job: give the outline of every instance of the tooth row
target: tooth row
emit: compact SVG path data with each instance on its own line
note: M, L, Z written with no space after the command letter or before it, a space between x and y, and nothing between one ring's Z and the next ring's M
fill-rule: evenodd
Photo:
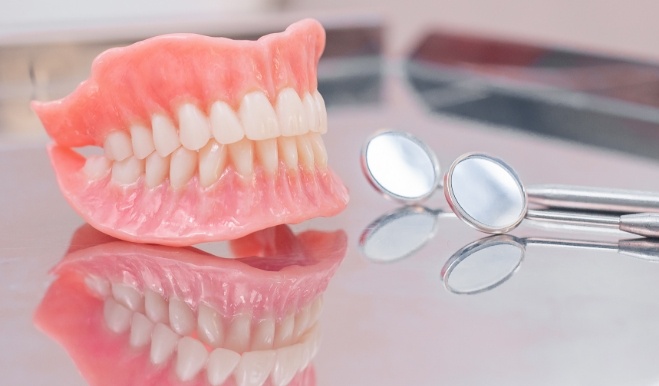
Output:
M261 165L267 173L275 174L282 163L290 170L296 170L300 167L307 170L313 170L317 167L322 169L327 167L327 153L321 135L317 133L309 133L292 137L281 137L256 141L244 139L226 146L212 139L196 152L185 147L178 147L170 154L164 158L157 152L152 152L144 160L132 155L120 161L115 161L103 156L92 156L87 159L84 169L90 179L99 179L111 172L112 180L120 184L130 184L136 182L141 175L145 175L145 184L149 187L155 187L169 178L170 184L176 188L184 186L193 176L198 175L200 184L204 187L211 186L219 179L228 165L232 165L238 174L245 178L252 178L255 164Z

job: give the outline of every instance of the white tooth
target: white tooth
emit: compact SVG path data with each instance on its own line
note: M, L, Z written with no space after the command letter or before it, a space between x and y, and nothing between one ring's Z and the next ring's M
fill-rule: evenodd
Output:
M178 114L180 141L183 146L190 150L197 150L203 147L211 137L211 127L210 122L206 115L199 108L194 105L189 103L184 103L178 110Z
M314 155L315 164L319 167L326 168L328 160L327 153L324 143L320 134L318 133L311 133L307 136L311 145Z
M277 139L278 143L278 153L279 157L283 159L288 168L298 170L298 155L296 139L295 137L280 137Z
M252 341L252 350L262 350L271 349L273 346L275 330L275 321L271 316L260 321L256 327Z
M271 174L275 174L277 170L278 163L277 144L277 139L273 138L259 141L255 141L256 153L257 158L260 162L263 167L267 172Z
M327 113L325 103L323 98L321 94L317 90L312 94L315 102L317 115L318 116L319 126L316 127L317 130L313 130L314 127L312 125L312 131L316 131L322 134L326 133L328 128L327 117Z
M160 114L154 114L152 117L152 125L154 146L157 152L161 157L165 157L170 154L180 146L179 135L178 137L177 129L169 118Z
M154 187L159 185L164 182L167 177L169 173L170 165L170 157L162 158L156 151L146 158L145 165L145 182L148 187Z
M303 124L303 106L300 98L296 91L292 88L284 88L278 95L276 105L276 112L282 136L293 136L306 133L308 131L308 127Z
M120 334L126 332L130 326L132 312L124 306L118 303L113 298L107 298L104 304L104 319L109 329L114 332Z
M251 316L248 314L241 314L235 317L228 328L225 338L224 347L231 350L241 353L245 352L249 347L251 327Z
M316 102L313 96L309 93L305 93L303 99L302 98L304 120L310 132L311 131L318 132L320 125L320 118L318 112L316 108Z
M197 152L188 149L180 146L171 156L169 175L171 185L175 188L179 188L187 184L190 179L194 176L198 162L197 159Z
M243 386L261 386L268 378L275 364L276 358L276 352L273 350L266 350L262 351L253 351L244 353L234 373L238 385Z
M300 310L296 315L295 320L294 330L293 334L294 340L297 340L306 330L309 326L310 312L310 305L307 305Z
M110 285L108 280L94 275L90 275L85 278L85 283L92 292L98 296L102 297L106 297L110 292Z
M87 176L92 180L99 179L103 177L109 172L112 165L110 160L104 156L89 156L86 161L83 169Z
M195 318L193 313L189 306L182 300L175 298L171 298L169 301L169 318L172 329L177 333L181 335L187 335L194 331L195 325Z
M211 385L216 386L223 384L231 374L241 360L241 355L233 351L222 348L216 348L209 356L207 367L207 373L208 381Z
M313 325L319 320L323 305L323 297L319 296L313 303L311 307L309 325Z
M212 133L215 138L219 143L228 144L236 142L240 140L245 136L243 128L237 115L229 105L221 101L216 101L211 107L210 117Z
M145 290L145 310L146 314L152 322L168 323L169 320L168 315L168 307L166 302L161 295L154 291L149 289Z
M217 181L225 170L227 158L227 146L211 140L206 146L199 151L199 176L200 182L203 187L208 187Z
M306 368L315 355L317 350L317 346L320 339L317 326L313 326L307 333L302 336L300 345L302 354L302 362L301 367Z
M105 156L111 160L121 161L133 155L131 140L129 134L123 131L113 131L108 134L105 139L104 146Z
M223 338L223 328L221 322L220 315L212 308L202 303L199 305L198 314L198 334L201 340L213 347L218 347L222 344Z
M157 323L154 328L152 335L152 340L150 352L150 359L153 364L158 365L166 362L176 348L179 336L168 327L161 323Z
M131 330L130 335L129 342L132 347L137 348L142 347L148 344L151 338L151 334L154 326L154 323L151 321L144 315L138 312L133 314L131 325Z
M178 341L176 366L175 370L178 377L181 381L187 381L193 379L200 371L206 363L208 356L208 352L203 344L199 341L190 337L184 337Z
M132 156L121 161L114 161L112 168L112 180L121 184L130 184L135 182L144 172L145 165L144 160L140 160L133 156Z
M299 160L300 164L306 169L313 170L315 165L313 150L310 142L307 135L295 137L297 142L297 148Z
M278 327L276 331L275 338L274 347L280 347L288 345L291 343L294 327L294 315L288 315L285 319L280 322Z
M253 171L253 161L254 157L253 153L252 140L244 139L228 146L228 153L237 172L244 178L251 178Z
M138 290L128 285L120 283L112 283L112 294L116 301L134 311L139 311L143 310L143 304L142 297Z
M141 125L132 125L130 129L132 141L132 146L134 155L139 159L143 159L150 155L150 154L154 152L155 148L152 134L150 129Z
M276 350L277 358L272 373L271 379L274 386L281 386L288 385L297 372L301 370L302 360L302 352L300 344L284 347Z
M247 94L243 98L239 110L239 116L247 138L253 140L260 140L277 137L281 134L277 120L277 116L270 102L264 93L259 91L255 91Z

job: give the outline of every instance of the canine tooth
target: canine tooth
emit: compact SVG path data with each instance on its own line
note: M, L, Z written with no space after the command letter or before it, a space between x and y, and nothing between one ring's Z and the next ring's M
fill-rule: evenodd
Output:
M305 306L296 314L295 318L295 322L293 334L294 340L297 340L306 330L309 326L310 312L310 306Z
M288 345L291 342L294 328L294 315L288 315L285 319L280 322L275 335L274 347L280 347Z
M179 338L179 336L168 327L161 323L157 323L154 328L152 335L152 340L150 352L150 359L153 364L158 365L164 363L174 351L177 345Z
M319 114L316 108L316 102L313 96L309 93L305 93L302 101L303 105L303 109L304 121L307 126L309 131L313 131L318 132L320 125L320 119Z
M278 143L278 153L279 157L283 159L288 168L297 170L298 166L298 155L296 139L295 137L280 137L277 139Z
M133 156L121 161L115 161L112 166L112 180L121 184L130 184L136 182L139 177L144 171L144 160L140 160Z
M181 147L171 154L169 176L171 185L175 188L179 188L183 186L194 176L197 165L197 152L188 149L184 147Z
M156 151L146 158L145 165L145 182L147 186L152 188L161 184L167 177L169 173L170 167L170 157L162 158Z
M276 352L273 350L265 350L263 351L255 351L247 352L243 354L240 362L235 370L234 375L238 385L243 386L261 386L267 379L275 364L276 358Z
M213 347L218 347L222 344L223 338L223 329L219 315L214 309L202 303L199 305L198 312L198 334L201 340Z
M137 348L142 347L148 344L151 338L151 335L154 325L155 324L144 315L138 312L135 312L132 317L131 328L129 342L132 347Z
M223 384L231 374L241 360L241 355L233 351L222 348L216 348L209 356L207 367L207 373L208 381L211 385L216 386Z
M277 139L273 138L259 141L255 141L256 153L257 157L262 165L266 171L272 174L276 173L278 165L277 143Z
M221 101L216 101L211 107L210 118L212 134L219 143L225 144L229 144L240 141L245 135L244 130L237 115L229 105Z
M314 155L312 147L307 135L302 136L296 136L298 155L300 164L305 168L310 170L314 169L315 164L314 161Z
M185 302L176 298L171 298L169 301L169 315L170 325L174 331L180 335L187 335L194 331L195 325L195 320L193 312Z
M105 300L103 313L105 321L109 329L114 332L120 334L127 331L130 326L132 312L127 308L111 298Z
M209 119L206 116L197 106L189 103L184 103L178 110L179 132L181 144L189 150L197 150L203 147L211 137L211 127Z
M276 114L270 102L263 92L258 91L246 94L243 98L239 110L239 116L247 138L253 140L261 140L270 138L274 138L280 135L280 131Z
M187 381L193 379L200 371L206 363L208 356L208 352L203 344L199 341L190 337L184 337L178 341L176 366L175 370L178 377L181 381Z
M129 134L123 131L113 131L106 136L104 144L104 149L106 157L112 160L121 161L133 155L131 140Z
M110 292L110 284L108 280L98 276L90 275L85 278L85 283L89 289L97 295L102 297L106 297Z
M121 304L127 307L133 311L139 311L143 309L142 297L138 290L128 285L120 283L113 283L111 289L112 287L112 294L115 300Z
M322 134L326 133L328 128L327 119L327 113L325 103L323 98L321 94L317 90L313 92L313 97L315 104L318 120L319 125L315 128L318 130L314 130L314 125L310 128L312 131L316 131Z
M228 146L228 153L236 170L242 177L246 178L251 177L253 170L253 160L254 158L252 145L252 141L245 139Z
M274 318L270 317L264 319L260 321L256 327L256 330L252 339L252 350L260 350L271 349L273 346L275 331L275 323Z
M301 342L299 345L301 349L302 355L302 362L301 367L306 368L315 355L317 351L317 347L320 339L317 326L314 326L306 332L301 338Z
M109 171L112 165L110 160L104 156L91 156L87 158L84 167L84 171L89 178L93 180L99 179L105 176Z
M231 350L241 353L245 352L249 347L251 327L251 317L247 314L240 314L234 318L228 328L225 338L224 347Z
M291 346L283 347L276 350L277 357L275 363L272 373L271 379L274 386L281 386L288 385L297 372L301 370L302 360L302 353L300 345L293 345Z
M133 152L135 156L139 159L143 159L145 158L155 151L155 145L154 147L153 137L150 129L141 125L132 125L130 128L132 143Z
M180 147L180 142L176 127L168 117L160 114L154 114L152 117L152 125L154 146L157 153L162 157L166 157L179 147Z
M291 88L284 88L278 95L276 105L276 112L281 133L284 136L293 136L306 133L308 131L308 127L303 124L303 105L299 96L295 90Z
M319 320L323 305L323 300L322 296L319 296L313 303L311 306L310 313L310 320L308 324L313 325Z
M227 157L227 152L226 145L220 144L212 139L208 144L199 151L199 176L200 182L203 187L208 187L218 180L225 169Z
M161 295L154 291L149 289L145 290L145 311L150 320L157 323L168 323L169 320L168 315L168 307L166 302Z
M322 168L326 168L328 160L327 153L324 143L320 134L318 133L309 133L308 138L312 148L314 154L314 158L316 165Z

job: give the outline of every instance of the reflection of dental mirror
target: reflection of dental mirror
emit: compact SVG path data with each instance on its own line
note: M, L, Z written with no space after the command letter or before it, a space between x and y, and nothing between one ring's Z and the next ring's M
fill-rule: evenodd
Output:
M509 279L519 268L524 257L527 245L545 245L566 247L611 250L648 261L659 262L659 240L641 239L621 240L617 243L543 238L519 238L509 235L496 235L480 239L471 243L457 251L445 264L441 272L441 277L445 287L451 292L459 294L475 294L493 289Z

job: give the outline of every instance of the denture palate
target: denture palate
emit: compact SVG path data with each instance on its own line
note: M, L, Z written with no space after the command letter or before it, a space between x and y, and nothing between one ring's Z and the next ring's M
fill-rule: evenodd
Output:
M254 91L244 95L236 111L224 101L215 101L207 112L191 102L180 104L173 117L163 113L154 113L148 122L136 122L128 128L111 131L104 140L104 155L88 157L85 166L85 171L91 180L103 178L110 170L113 182L120 184L133 184L143 175L145 184L149 187L158 186L168 178L172 187L179 188L187 184L194 176L198 176L200 185L207 188L218 181L227 167L232 166L239 175L247 179L251 177L257 165L273 176L281 166L292 171L322 169L327 167L327 155L321 135L327 131L327 118L324 100L317 90L300 96L292 87L280 90L273 105L262 91Z
M233 376L238 385L261 385L269 379L273 385L287 385L298 372L306 368L318 349L319 339L317 324L322 306L322 297L318 297L301 308L287 313L284 317L264 316L256 318L247 310L228 316L223 314L211 305L203 302L197 305L196 310L181 299L173 298L167 299L156 291L148 289L143 292L124 283L111 283L97 276L89 276L86 280L87 287L98 297L104 300L104 319L107 327L116 334L128 334L129 344L135 349L148 351L151 364L158 366L172 362L175 374L182 381L189 381L205 371L206 380L212 385L220 385Z

